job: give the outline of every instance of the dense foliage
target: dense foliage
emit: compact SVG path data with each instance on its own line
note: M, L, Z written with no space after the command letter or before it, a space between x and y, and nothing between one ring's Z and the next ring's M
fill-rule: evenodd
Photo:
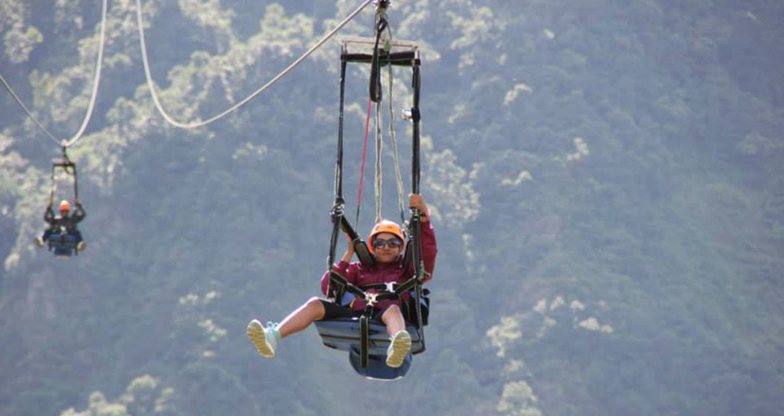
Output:
M260 359L243 333L249 319L277 320L318 291L318 279L326 267L338 110L338 42L331 41L270 90L230 116L203 129L183 130L168 126L153 107L141 64L133 0L110 0L104 75L95 114L85 137L69 152L80 168L80 194L89 215L81 227L90 247L77 257L63 262L33 244L48 197L50 162L60 151L5 94L0 106L0 415L175 415L252 414L343 415L350 406L380 414L627 415L784 415L784 333L783 314L784 218L784 3L758 0L523 1L395 0L390 11L394 37L417 41L423 52L423 193L433 209L439 245L427 353L417 357L408 378L392 383L368 382L353 373L344 354L325 349L313 328L284 341L275 360ZM152 72L165 107L181 122L208 118L258 88L358 6L359 2L196 0L144 0L144 12ZM100 28L100 1L0 0L0 72L48 129L65 138L78 129L88 103ZM347 104L347 196L353 213L366 106L367 67L350 70ZM384 213L397 216L391 152L386 148ZM396 70L393 96L399 109L411 104L408 72ZM368 8L340 34L369 36L373 13ZM367 232L373 217L372 179L367 178L360 231ZM408 172L409 124L396 119L404 170ZM68 181L59 177L58 196L68 196Z

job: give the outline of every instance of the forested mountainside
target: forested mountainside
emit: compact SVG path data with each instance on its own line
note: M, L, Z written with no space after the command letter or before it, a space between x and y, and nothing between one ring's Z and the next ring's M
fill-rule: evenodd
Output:
M154 107L141 62L135 0L109 0L103 68L95 110L84 135L67 153L79 168L79 195L89 215L80 226L89 248L65 261L34 245L49 198L51 163L62 151L4 91L0 103L0 415L344 415L349 408L372 409L374 414L529 415L784 415L784 301L784 70L784 3L767 1L692 0L590 1L394 0L388 12L393 38L417 42L422 55L422 192L432 210L439 250L431 291L432 310L425 351L403 380L385 383L365 380L353 372L344 353L324 348L314 328L282 341L274 360L260 358L244 333L248 320L277 321L310 297L320 295L319 280L327 266L339 105L339 38L372 35L373 12L370 6L293 71L239 110L201 129L179 129L166 122ZM249 95L292 62L362 3L357 1L142 0L150 68L163 107L181 123L207 119ZM80 129L91 97L101 29L101 1L0 0L0 74L45 128L66 140ZM367 100L368 68L357 65L349 69L346 97L345 190L348 212L355 213ZM395 120L406 189L410 193L410 125L398 113L411 105L410 72L400 67L394 73ZM399 218L390 143L385 142L383 215ZM366 236L374 220L372 153L369 157L359 232ZM57 177L57 199L71 197L69 178Z

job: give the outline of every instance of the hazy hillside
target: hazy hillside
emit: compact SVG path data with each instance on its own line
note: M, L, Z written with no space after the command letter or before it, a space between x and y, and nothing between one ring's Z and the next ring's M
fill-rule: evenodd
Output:
M79 166L79 192L89 217L80 225L90 247L76 258L61 261L33 245L48 198L51 162L61 151L4 92L0 102L0 415L336 415L371 408L374 414L527 415L782 415L784 375L784 134L784 3L765 1L543 1L395 0L389 12L394 38L416 41L422 49L423 193L433 209L439 252L434 281L427 353L417 356L407 378L393 383L370 382L354 374L345 355L323 347L314 328L284 341L275 360L260 359L244 334L249 319L276 321L318 291L328 250L338 116L338 40L331 40L281 81L233 114L202 129L182 130L169 125L155 110L145 80L137 33L135 1L110 1L101 89L87 133L68 153ZM164 106L181 123L207 119L258 89L362 3L353 1L246 2L233 0L143 0L150 67ZM0 73L44 125L58 137L69 138L80 128L89 100L100 33L101 2L0 0ZM367 97L367 67L350 69L346 103L346 198L354 215ZM384 160L384 214L399 217L389 142ZM411 105L410 73L396 69L393 95L397 112ZM367 234L373 220L372 166L367 166L360 231ZM410 158L410 123L395 119L407 190ZM368 7L337 36L371 36L373 13ZM69 195L68 181L58 180L58 197Z

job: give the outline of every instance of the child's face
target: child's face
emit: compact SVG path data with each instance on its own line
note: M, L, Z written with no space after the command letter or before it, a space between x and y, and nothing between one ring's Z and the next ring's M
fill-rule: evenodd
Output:
M396 261L403 249L403 247L398 237L393 234L384 232L379 234L375 237L374 249L374 253L376 260L382 263L388 263ZM381 244L386 243L388 244Z

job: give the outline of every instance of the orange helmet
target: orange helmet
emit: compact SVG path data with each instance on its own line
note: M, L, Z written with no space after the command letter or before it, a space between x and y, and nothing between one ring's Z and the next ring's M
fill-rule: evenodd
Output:
M62 212L69 212L71 208L70 203L66 200L62 200L59 205L59 211Z
M368 247L370 252L373 253L374 252L373 241L374 237L379 234L384 233L390 233L398 237L403 242L405 242L405 238L403 230L397 223L387 220L382 220L374 226L372 230L368 239Z

